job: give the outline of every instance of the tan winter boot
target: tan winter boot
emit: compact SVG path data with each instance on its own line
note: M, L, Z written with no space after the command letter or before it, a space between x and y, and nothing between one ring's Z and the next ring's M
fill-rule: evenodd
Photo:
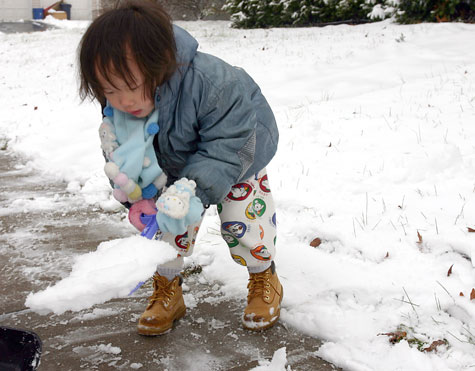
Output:
M248 285L248 304L244 312L243 319L243 326L247 329L257 331L266 329L274 325L277 321L280 315L280 306L283 296L283 288L275 271L275 265L273 261L270 267L265 271L258 273L251 273Z
M172 328L173 322L181 318L185 315L186 309L183 298L182 289L182 279L179 275L171 281L155 272L153 285L154 291L153 295L149 297L149 303L145 311L140 318L138 324L138 334L151 336L163 334Z

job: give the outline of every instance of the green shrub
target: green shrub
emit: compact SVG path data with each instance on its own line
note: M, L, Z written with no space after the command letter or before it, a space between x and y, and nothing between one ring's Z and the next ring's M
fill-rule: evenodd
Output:
M368 15L371 11L374 5L365 1L357 0L346 0L344 1L336 1L336 7L337 11L336 16L337 20L368 20Z
M285 24L284 18L282 17L284 4L277 0L253 0L243 1L233 0L227 2L223 8L231 14L231 19L235 27L246 28L260 28L273 26L274 28Z
M324 0L317 1L307 0L290 0L285 3L282 15L283 19L286 24L297 25L308 25L316 23L321 22L322 17L326 16L320 12L323 7ZM331 3L328 6L329 11L331 8Z
M337 22L357 23L375 21L395 16L396 20L401 23L434 22L460 20L470 22L475 22L475 0L227 0L224 9L230 13L234 27L247 28L290 26L302 26L319 25Z
M403 23L433 22L452 21L461 20L459 21L475 22L475 1L471 0L400 0L398 8L400 12L398 14L396 18L398 22Z

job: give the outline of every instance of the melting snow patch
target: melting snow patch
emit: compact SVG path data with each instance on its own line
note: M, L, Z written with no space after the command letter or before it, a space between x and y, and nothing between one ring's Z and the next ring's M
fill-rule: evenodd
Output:
M75 317L71 320L71 322L75 322L93 320L104 317L106 317L119 314L119 311L114 309L108 308L104 309L98 308L93 308L95 309L91 312L82 314Z
M75 347L73 348L73 352L81 356L82 357L91 356L95 353L104 353L113 355L117 355L121 353L121 349L119 347L115 347L110 343L106 344L102 344L90 346L81 346Z
M121 349L119 347L115 347L110 343L106 345L104 344L99 344L101 345L97 346L97 350L104 353L112 354L116 355L121 353Z
M259 362L259 366L256 367L250 370L253 371L290 371L291 369L289 365L287 369L285 366L287 362L286 353L286 347L282 347L275 352L271 361L264 360Z

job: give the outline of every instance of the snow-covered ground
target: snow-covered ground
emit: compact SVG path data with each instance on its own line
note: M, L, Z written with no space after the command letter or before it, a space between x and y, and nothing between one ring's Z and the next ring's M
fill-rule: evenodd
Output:
M324 341L318 355L348 370L462 370L475 368L475 301L469 297L475 285L475 233L469 232L475 225L475 24L427 24L400 26L387 21L368 25L299 29L234 30L225 22L200 22L178 23L197 37L202 50L246 69L261 86L277 116L281 136L279 152L267 170L278 209L278 245L277 268L285 289L281 320ZM62 29L30 34L0 34L0 135L8 141L8 147L30 158L28 165L67 183L70 193L108 211L120 208L110 198L97 131L101 118L99 106L88 102L80 104L77 93L76 49L87 22L51 21ZM219 234L219 222L214 208L208 211L192 261L203 265L206 279L219 282L228 297L245 297L247 272L233 262ZM282 369L286 350L280 350L272 363ZM399 331L401 340L391 345L389 334ZM322 241L318 248L308 245L316 236ZM422 351L438 340L436 351Z

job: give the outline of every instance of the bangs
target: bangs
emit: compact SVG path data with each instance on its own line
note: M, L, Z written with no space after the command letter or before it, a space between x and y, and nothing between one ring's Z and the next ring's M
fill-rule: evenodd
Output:
M95 60L92 64L95 80L98 81L98 74L111 86L116 89L120 88L114 84L114 78L118 77L126 83L129 88L134 88L137 82L129 66L130 61L135 59L132 55L129 48L129 41L123 39L122 44L123 46L116 49L114 54L111 49L105 48L98 52ZM105 53L104 50L108 50Z

